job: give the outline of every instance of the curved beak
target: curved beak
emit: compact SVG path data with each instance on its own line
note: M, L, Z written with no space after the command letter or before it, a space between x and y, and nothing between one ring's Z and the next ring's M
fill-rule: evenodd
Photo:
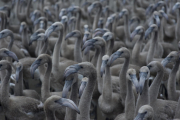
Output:
M38 24L39 22L40 24L40 21L46 22L48 20L44 17L41 17L39 18L34 21L34 25Z
M74 110L79 114L80 114L80 112L78 108L74 102L72 100L64 98L61 98L57 101L56 102L63 106L68 107Z
M99 31L103 31L103 29L101 28L97 28L94 30L94 34L95 33Z
M19 29L19 34L21 34L24 29L25 26L23 25L21 25Z
M85 47L84 51L84 55L86 55L89 51L90 50L93 48L93 45L91 45L86 47Z
M162 4L158 2L158 3L155 4L154 9L155 11L159 6L163 5Z
M109 40L107 35L104 35L102 38L106 41L108 41Z
M0 10L6 10L6 8L7 7L4 6L0 7Z
M146 112L142 113L138 113L138 114L135 118L134 120L144 120L144 115L145 117Z
M83 45L85 43L89 36L89 34L84 34L83 39Z
M16 73L16 82L18 82L21 70L21 66L19 66L18 68L17 66Z
M35 25L39 23L40 21L40 19L36 19L33 23Z
M129 23L130 23L130 25L136 20L132 19L131 19Z
M35 32L35 33L31 35L29 43L29 46L41 36L37 36L39 35Z
M151 28L150 26L145 32L145 41L147 39L149 35L153 30L152 26Z
M33 79L34 79L34 73L36 69L40 66L41 60L42 59L38 59L34 61L30 68L30 72Z
M55 4L54 8L55 10L59 10L59 5L57 4Z
M5 54L10 57L14 59L14 60L18 62L19 61L15 53L11 51L5 51Z
M87 41L86 41L83 46L82 49L83 50L88 46L94 46L94 43L97 41L95 39L91 39Z
M160 25L160 19L158 15L155 15L155 18L157 26L160 27L161 23Z
M47 14L51 16L52 14L50 10L48 9L46 9L46 12L49 13Z
M52 25L45 31L45 34L48 38L52 32L56 29L56 26Z
M165 19L168 20L168 16L164 11L162 14Z
M124 16L124 11L121 11L119 14L119 18L122 18L123 14Z
M173 7L172 10L173 13L175 13L175 10L179 8L179 4L176 3Z
M75 8L73 7L75 6L70 6L67 10L68 14L69 13L73 12Z
M130 23L130 25L134 23L135 22L137 22L139 25L140 21L137 17L137 19L135 18L133 19L131 19L129 23Z
M104 33L107 31L101 28L97 28L94 32L94 37L96 37L96 36L104 34Z
M111 65L116 59L120 57L123 52L117 51L111 55L108 62L107 63L108 66L112 66Z
M66 23L66 20L65 19L61 19L61 23L64 24Z
M94 37L96 37L103 34L103 32L101 31L97 31L94 35Z
M87 84L87 81L82 81L79 89L79 98L80 98Z
M16 80L16 74L11 74L10 78L14 81Z
M146 13L148 16L151 11L152 13L153 7L152 5L151 5L146 9Z
M98 23L98 27L99 27L105 22L103 20L99 20Z
M94 7L94 4L91 4L88 8L88 12L91 13Z
M131 33L130 40L131 41L132 41L134 37L138 34L139 30L137 29L136 29Z
M100 72L101 74L101 78L105 72L105 67L106 69L107 63L109 61L105 60L102 60L101 68Z
M70 75L78 72L81 68L81 66L77 64L73 65L72 65L68 67L67 67L64 73L64 80Z
M138 81L136 75L131 75L131 78L132 82L134 85L136 89L137 95L139 91L139 88L138 90L139 86Z
M166 66L171 60L171 58L169 57L164 58L161 62L161 63L165 68Z
M65 83L63 88L62 95L63 98L67 98L68 92L70 90L73 80L73 79L69 80L65 80Z
M104 9L103 7L102 13L105 14L106 14L106 13L108 10L109 9L105 7Z
M66 41L67 39L74 36L75 34L75 32L70 32L72 33L68 33L65 38Z
M34 21L36 17L36 14L32 14L31 19L31 21Z
M68 22L68 25L72 25L71 24L76 22L76 19L73 17L72 16Z
M140 72L139 77L140 75L139 86L139 90L140 96L142 94L144 86L144 84L147 78L147 73L145 72Z

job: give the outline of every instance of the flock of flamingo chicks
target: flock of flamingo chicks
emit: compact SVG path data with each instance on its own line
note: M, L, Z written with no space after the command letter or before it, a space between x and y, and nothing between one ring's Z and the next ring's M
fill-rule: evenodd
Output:
M81 0L77 1L71 0L3 0L0 9L0 76L1 80L0 85L0 119L3 120L180 120L180 115L180 51L180 2L176 0L107 0L91 1ZM78 6L74 5L76 1Z

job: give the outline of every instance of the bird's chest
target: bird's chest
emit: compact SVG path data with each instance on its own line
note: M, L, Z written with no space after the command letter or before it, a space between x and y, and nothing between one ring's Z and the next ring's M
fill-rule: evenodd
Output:
M114 107L111 103L110 101L109 103L102 100L103 101L99 102L99 106L103 113L106 114L110 114L114 111Z

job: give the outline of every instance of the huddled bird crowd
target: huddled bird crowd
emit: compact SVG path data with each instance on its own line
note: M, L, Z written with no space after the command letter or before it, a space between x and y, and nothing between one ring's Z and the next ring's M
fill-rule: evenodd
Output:
M0 120L180 120L180 0L1 0L0 3Z

